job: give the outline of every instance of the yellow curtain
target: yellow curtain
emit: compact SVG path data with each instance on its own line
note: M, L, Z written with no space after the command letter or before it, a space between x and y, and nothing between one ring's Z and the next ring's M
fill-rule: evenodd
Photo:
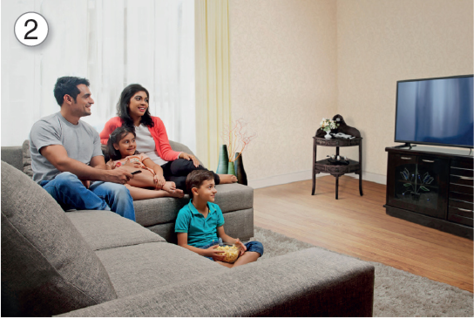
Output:
M222 134L225 127L229 127L231 122L230 87L230 63L229 40L229 5L228 0L195 0L195 18L196 86L196 154L208 169L217 170L219 148L222 143Z

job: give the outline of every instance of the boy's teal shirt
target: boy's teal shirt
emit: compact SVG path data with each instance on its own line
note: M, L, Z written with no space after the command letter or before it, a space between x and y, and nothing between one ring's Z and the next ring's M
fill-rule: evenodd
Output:
M222 212L218 205L210 202L207 203L209 210L208 216L204 218L203 214L199 213L192 203L192 199L190 202L179 211L176 221L175 228L175 232L180 233L188 233L188 245L196 247L201 247L218 240L217 231L217 227L224 225L224 220Z

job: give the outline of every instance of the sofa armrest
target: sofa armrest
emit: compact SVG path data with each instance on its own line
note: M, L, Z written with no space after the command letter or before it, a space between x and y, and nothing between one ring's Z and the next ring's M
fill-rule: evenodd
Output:
M201 277L185 284L176 284L156 289L66 313L60 316L78 316L87 317L91 316L110 317L124 316L133 317L175 317L254 316L372 316L374 283L374 268L371 264L346 256L316 248L312 248L281 256L264 260L219 273L214 277Z

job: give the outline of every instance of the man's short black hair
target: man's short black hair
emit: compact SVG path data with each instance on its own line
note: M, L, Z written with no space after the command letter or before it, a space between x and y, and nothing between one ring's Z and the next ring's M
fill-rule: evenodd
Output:
M214 180L214 176L212 172L204 169L197 169L188 174L187 178L186 179L186 188L191 197L192 195L192 188L196 187L197 188L198 188L202 185L204 181L209 180L215 181Z
M54 89L54 95L58 104L62 106L64 99L64 95L70 95L74 100L76 102L77 95L81 92L77 87L78 85L83 84L89 86L90 84L88 80L84 78L75 77L71 76L65 76L57 79Z

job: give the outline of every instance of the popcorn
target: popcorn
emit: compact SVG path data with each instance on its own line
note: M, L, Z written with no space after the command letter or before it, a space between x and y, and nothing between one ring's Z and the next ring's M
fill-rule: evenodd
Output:
M229 263L233 263L238 259L240 250L239 249L237 246L233 245L232 246L224 245L225 246L220 246L214 249L217 250L224 251L224 253L220 253L220 255L225 255L224 259L222 261Z

